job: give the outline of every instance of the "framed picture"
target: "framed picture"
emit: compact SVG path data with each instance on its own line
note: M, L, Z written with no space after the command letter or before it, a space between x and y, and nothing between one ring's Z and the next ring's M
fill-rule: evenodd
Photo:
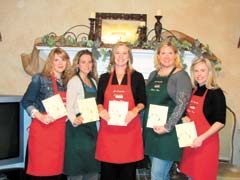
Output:
M138 30L139 26L146 26L147 24L147 15L145 14L133 14L113 13L101 13L97 12L96 15L95 33L96 39L97 40L101 41L104 45L114 44L119 41L121 41L133 43L138 39Z

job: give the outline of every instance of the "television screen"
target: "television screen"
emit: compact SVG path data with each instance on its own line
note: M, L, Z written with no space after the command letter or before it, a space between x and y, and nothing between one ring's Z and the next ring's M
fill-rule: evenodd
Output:
M10 168L16 164L18 165L16 166L22 166L22 165L24 161L24 128L24 111L20 103L21 99L21 96L12 96L0 95L0 169L7 168L5 167Z
M20 121L19 123L20 113L19 115L20 110L19 103L13 102L7 102L3 103L0 103L0 160L8 158L12 158L20 156L19 151L19 125Z

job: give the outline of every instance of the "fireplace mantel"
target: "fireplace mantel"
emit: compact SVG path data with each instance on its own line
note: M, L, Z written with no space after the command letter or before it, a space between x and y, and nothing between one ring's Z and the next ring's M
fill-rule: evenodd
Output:
M133 59L133 65L134 69L135 69L143 74L144 78L147 79L149 75L150 72L154 70L154 56L155 52L154 50L146 49L132 49ZM107 67L109 62L109 58L107 58L104 62L102 57L100 57L97 61L97 67L98 73L99 75L107 71ZM71 62L78 51L85 49L87 49L91 50L91 48L75 47L60 47L62 48L69 54ZM53 47L41 46L36 46L36 47L39 51L39 57L45 60ZM184 62L187 66L187 67L186 71L189 72L189 68L193 59L194 59L195 55L188 51L186 51L184 55Z

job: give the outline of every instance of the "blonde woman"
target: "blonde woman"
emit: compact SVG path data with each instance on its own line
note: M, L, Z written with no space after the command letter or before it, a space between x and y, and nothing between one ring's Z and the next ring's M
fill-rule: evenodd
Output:
M32 118L32 121L29 128L29 132L27 162L27 174L30 176L29 179L34 180L42 179L55 180L60 180L63 168L64 153L65 137L65 125L67 117L65 116L59 119L55 119L46 113L46 111L41 101L52 96L59 93L64 103L66 100L66 89L68 81L72 75L70 60L68 55L63 49L59 48L55 48L51 50L51 51L45 63L43 71L39 74L34 75L24 95L22 100L22 104L28 113Z
M178 49L169 41L165 41L161 43L156 52L155 60L154 62L156 70L151 73L148 79L146 87L147 97L147 104L144 117L144 134L145 154L150 157L151 165L151 180L169 180L169 171L172 165L173 161L179 161L181 157L181 150L178 145L178 142L176 134L175 125L179 123L181 119L190 98L191 94L191 84L189 76L183 69L178 54ZM146 127L148 119L149 110L150 104L164 106L168 109L167 120L165 124L161 126L154 126L151 128Z
M191 147L184 148L182 159L179 166L181 171L189 177L189 179L198 180L208 179L209 180L216 180L218 168L219 142L218 131L224 127L226 115L226 106L225 97L223 92L217 84L215 74L214 67L208 59L200 57L193 62L191 68L191 79L194 90L189 104L187 110L187 116L183 118L184 122L194 121L196 126L197 132L198 137L192 143Z
M133 61L131 50L126 43L119 42L113 47L109 65L109 72L102 74L99 80L97 98L98 110L101 118L100 123L100 127L97 142L96 157L101 163L101 180L136 180L136 162L143 159L143 144L140 117L139 113L144 107L146 103L145 84L144 79L142 74L133 69L132 65ZM109 106L108 105L110 101L116 101L128 103L128 111L125 118L125 122L126 126L110 125L108 123L110 119L108 110Z

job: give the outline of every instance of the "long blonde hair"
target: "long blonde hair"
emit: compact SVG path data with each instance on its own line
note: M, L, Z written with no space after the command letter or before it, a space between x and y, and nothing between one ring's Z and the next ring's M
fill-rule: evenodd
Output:
M183 69L183 65L182 64L179 56L177 47L170 41L169 40L165 40L167 41L163 41L162 44L161 42L156 51L156 53L154 57L154 68L155 66L156 70L159 70L161 68L161 64L158 58L159 53L160 53L162 48L168 46L166 47L171 47L176 55L175 63L175 67L178 68Z
M218 89L219 87L217 83L216 76L215 68L213 66L209 59L202 57L198 58L196 58L192 63L190 70L191 78L191 82L194 88L196 88L197 84L197 83L194 78L194 69L195 65L199 64L200 63L205 63L207 67L209 72L208 71L208 75L207 79L206 84L205 83L207 89Z
M122 42L118 42L113 46L112 51L112 53L111 54L109 63L108 68L108 72L110 72L114 71L115 61L115 55L114 55L117 50L120 46L124 46L128 48L129 59L127 65L127 67L126 72L128 69L131 73L134 69L132 65L133 63L133 57L131 49L127 44L128 43Z
M61 79L63 80L63 84L66 86L68 81L71 77L72 75L72 71L71 64L69 56L66 51L61 48L57 47L58 48L53 48L50 52L47 59L46 60L45 64L41 73L41 75L42 75L49 78L52 76L53 65L54 57L55 59L55 54L59 55L61 58L67 61L66 67L62 74L61 75Z
M81 56L85 55L89 55L91 58L93 64L92 69L89 73L88 75L89 77L94 79L97 83L98 81L97 65L96 61L93 56L92 52L88 51L90 50L84 49L86 50L82 50L77 53L74 58L73 61L72 67L74 71L75 75L78 74L79 74L80 70L78 67L78 66Z

